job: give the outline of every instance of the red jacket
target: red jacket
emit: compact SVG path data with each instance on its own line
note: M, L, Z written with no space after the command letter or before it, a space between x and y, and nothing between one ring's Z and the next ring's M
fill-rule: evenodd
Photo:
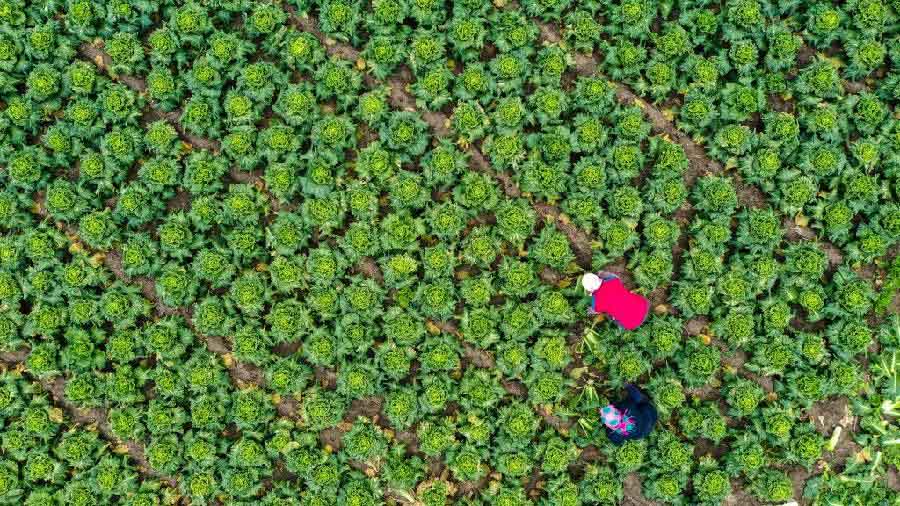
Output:
M643 323L649 311L649 300L642 296L631 292L625 288L620 279L614 278L602 281L599 288L592 293L593 301L593 312L598 313L605 313L627 330L634 330Z

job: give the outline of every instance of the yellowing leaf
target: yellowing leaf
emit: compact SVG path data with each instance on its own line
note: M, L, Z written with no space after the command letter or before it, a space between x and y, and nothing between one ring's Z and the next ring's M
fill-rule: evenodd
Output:
M582 375L588 371L588 367L577 367L579 368L574 368L570 371L569 376L573 379L577 379L581 377Z
M106 257L104 253L98 253L90 257L90 264L95 267L102 265Z
M429 320L429 321L426 322L426 330L430 333L434 335L440 334L441 333L441 329L433 322Z

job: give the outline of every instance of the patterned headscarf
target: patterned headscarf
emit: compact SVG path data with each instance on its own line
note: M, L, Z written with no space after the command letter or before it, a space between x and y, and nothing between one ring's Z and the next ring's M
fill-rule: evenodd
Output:
M628 415L627 410L623 412L611 404L601 408L601 419L608 428L626 437L635 427L634 417Z

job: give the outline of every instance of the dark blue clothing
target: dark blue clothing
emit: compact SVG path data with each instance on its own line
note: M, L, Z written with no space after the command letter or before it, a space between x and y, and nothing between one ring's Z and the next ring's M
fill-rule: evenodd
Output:
M606 429L607 435L611 442L617 445L621 445L624 441L632 439L640 439L649 435L656 423L658 416L656 408L651 403L649 398L633 385L626 385L627 397L623 400L612 404L621 411L627 411L628 416L633 417L635 425L634 430L626 436L624 436L604 426Z

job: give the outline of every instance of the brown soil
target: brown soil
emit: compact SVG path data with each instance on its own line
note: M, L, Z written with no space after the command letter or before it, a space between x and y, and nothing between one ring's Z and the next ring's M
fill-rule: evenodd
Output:
M242 384L260 386L264 385L265 379L263 370L258 366L244 362L236 362L229 369L232 378L238 385Z
M777 94L772 94L768 96L768 107L774 111L781 112L793 113L796 107L796 103L793 99L789 99Z
M374 280L380 284L383 284L383 275L379 267L373 258L369 257L364 257L357 263L356 270L366 277Z
M374 418L379 417L381 412L383 402L383 398L379 396L373 396L355 400L352 402L350 407L345 414L344 419L351 422L355 420L359 417Z
M320 443L323 448L330 448L337 451L341 446L341 439L343 432L337 428L323 429L319 434L319 439Z
M722 363L727 366L736 370L741 369L746 362L748 358L746 352L739 350L722 357Z
M576 53L574 58L575 60L575 70L578 75L583 76L589 76L596 73L598 66L598 59L596 56L583 53Z
M495 365L494 359L491 353L487 351L479 349L464 341L463 346L464 351L463 356L466 361L476 367L486 369L493 369Z
M298 352L302 344L300 340L283 343L278 344L273 347L272 352L280 356L286 357Z
M815 49L808 45L804 43L798 52L797 58L797 62L800 67L806 66L812 62L815 57L817 53Z
M808 418L814 425L817 431L826 437L830 437L834 429L840 425L843 429L842 440L848 431L854 431L858 429L858 420L851 414L849 402L848 398L842 396L837 398L819 402L813 405L808 411Z
M732 492L724 501L724 506L759 506L766 503L760 502L756 497L752 495L746 490L747 484L743 483L738 480L732 480Z
M661 503L647 499L643 495L641 482L639 476L635 473L631 473L626 478L623 485L624 495L623 501L619 504L623 506L659 506Z
M166 208L168 212L184 211L189 210L192 196L189 193L179 189L174 197L166 203Z
M315 372L315 377L318 384L324 388L328 389L332 389L336 388L337 380L337 375L333 370L320 367L316 367Z
M527 387L521 381L517 380L503 380L502 384L507 393L515 397L521 398L525 398L528 394Z
M545 23L539 23L540 37L543 42L554 43L558 43L561 39L561 35L556 27Z
M836 428L840 427L841 433L834 451L824 453L824 459L833 467L840 467L850 458L863 449L852 439L852 435L859 430L858 419L852 414L849 399L845 397L839 397L814 404L808 411L808 417L816 429L820 433L827 439L832 436Z
M232 181L242 184L248 184L252 185L257 183L262 184L262 170L248 171L241 170L237 167L232 167L229 172L229 176Z
M110 69L112 64L111 59L107 53L103 50L103 40L97 39L94 44L84 43L79 48L80 53L102 70L107 71L113 78L140 93L146 92L146 83L142 79L129 75L113 74Z
M231 349L230 345L225 338L217 336L206 336L205 339L206 345L208 350L214 353L221 355L225 354L230 353Z
M825 252L831 269L834 269L843 263L843 254L839 248L829 241L818 239L816 232L807 226L799 225L794 220L789 217L785 217L782 225L785 232L785 238L788 242L811 241L815 241L820 249Z
M23 362L26 360L30 352L30 348L26 348L18 350L0 353L0 363L9 366L15 367L16 364Z
M299 401L293 397L281 397L276 405L279 416L290 418L294 418L298 417L299 409Z
M766 207L767 203L767 199L765 195L758 187L744 183L742 179L738 176L733 174L732 177L735 181L735 185L739 203L746 208L757 209Z
M848 81L844 80L842 84L846 93L851 94L858 94L858 93L870 91L870 87L867 83L863 82L858 82Z
M900 492L900 472L892 467L887 470L886 476L886 483L889 488L896 491Z
M487 486L489 482L489 477L484 475L480 480L474 481L467 481L458 483L457 488L457 497L470 497L476 495Z
M708 332L708 327L710 322L708 318L701 316L687 321L684 328L686 335L695 336L703 334Z
M804 469L800 468L796 468L789 471L788 475L791 480L793 487L793 497L800 499L797 501L801 504L808 504L808 500L802 499L806 481L814 474Z
M388 80L389 88L389 96L391 103L394 107L403 111L407 111L411 112L416 110L416 104L415 99L406 89L410 81L405 81L398 77L395 77ZM432 117L435 126L444 124L445 117L438 115Z
M623 258L616 262L603 267L604 271L611 273L619 277L625 285L634 285L634 280L632 274L627 268L625 259Z

